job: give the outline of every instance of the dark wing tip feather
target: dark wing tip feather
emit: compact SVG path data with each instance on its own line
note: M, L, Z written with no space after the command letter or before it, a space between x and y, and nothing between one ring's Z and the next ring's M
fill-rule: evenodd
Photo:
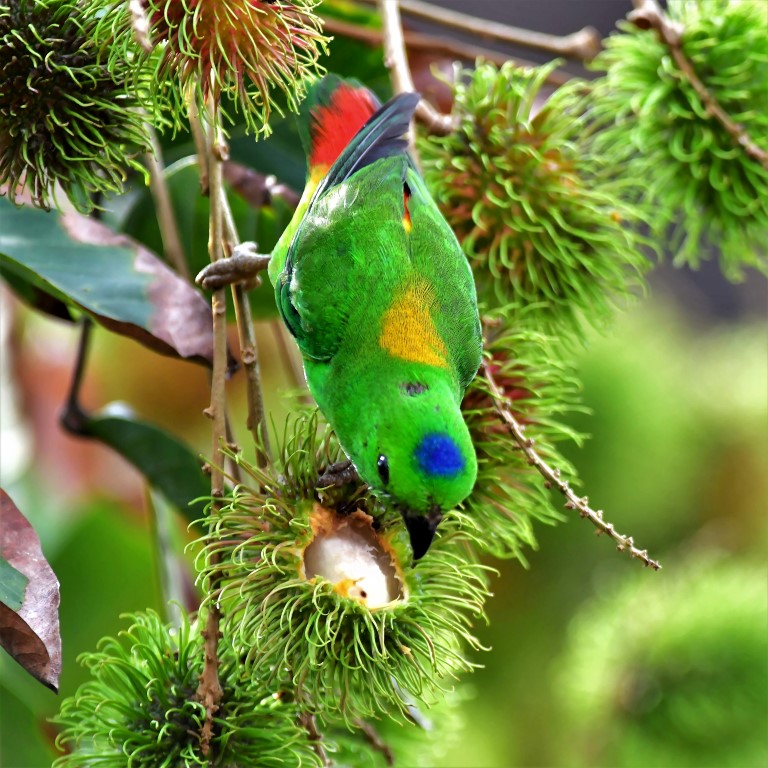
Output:
M407 143L403 136L408 130L413 113L421 97L418 93L404 93L396 96L375 112L353 137L336 160L313 194L303 221L299 225L288 250L285 269L290 274L296 249L303 229L317 200L321 198L327 190L341 183L357 171L382 158L407 154Z
M353 138L332 167L317 192L317 196L327 189L340 183L362 168L380 159L402 154L407 151L407 143L403 136L407 132L415 109L420 99L420 95L416 93L404 93L396 96L374 113Z

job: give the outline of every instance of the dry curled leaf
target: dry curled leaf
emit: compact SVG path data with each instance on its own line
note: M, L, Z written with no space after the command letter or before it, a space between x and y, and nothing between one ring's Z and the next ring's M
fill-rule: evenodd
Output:
M59 583L53 571L43 555L37 534L6 493L0 488L0 556L28 579L21 606L17 611L0 602L0 643L16 661L43 684L57 692L61 665L61 643L58 614L59 602Z

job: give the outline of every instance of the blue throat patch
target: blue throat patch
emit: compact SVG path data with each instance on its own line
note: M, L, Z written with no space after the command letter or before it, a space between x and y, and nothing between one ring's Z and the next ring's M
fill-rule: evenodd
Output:
M424 437L414 452L419 465L423 472L430 476L451 477L460 473L465 468L465 462L457 445L451 437L444 433L430 433Z

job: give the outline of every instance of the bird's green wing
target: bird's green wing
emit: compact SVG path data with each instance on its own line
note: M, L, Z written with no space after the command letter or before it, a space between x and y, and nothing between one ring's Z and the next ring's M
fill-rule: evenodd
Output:
M436 289L437 309L433 318L447 349L463 392L474 377L481 363L482 337L477 305L475 282L470 267L452 230L438 209L419 173L410 167L404 180L409 189L408 210L412 225L409 237L409 249L414 270Z
M401 94L379 109L352 138L317 186L284 254L278 250L280 274L271 274L275 287L277 305L286 324L306 356L318 360L329 359L339 347L341 329L349 316L349 304L363 299L361 280L375 267L366 264L367 253L386 246L386 227L381 226L392 213L400 223L402 216L402 181L408 162L403 136L419 98L417 94Z
M359 324L370 324L372 338L394 290L409 267L409 256L403 224L403 179L408 162L406 155L376 161L330 189L312 206L306 222L294 239L296 259L288 259L276 291L283 317L305 356L315 360L328 360L337 352L344 338L367 336ZM358 325L350 331L347 327L352 316Z

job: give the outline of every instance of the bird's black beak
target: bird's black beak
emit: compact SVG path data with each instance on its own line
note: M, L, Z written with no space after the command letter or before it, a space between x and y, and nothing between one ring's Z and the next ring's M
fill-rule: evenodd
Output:
M410 513L403 513L404 521L409 534L413 552L414 560L418 560L426 554L433 540L436 529L442 518L442 513L438 507L434 507L425 515L421 515Z

